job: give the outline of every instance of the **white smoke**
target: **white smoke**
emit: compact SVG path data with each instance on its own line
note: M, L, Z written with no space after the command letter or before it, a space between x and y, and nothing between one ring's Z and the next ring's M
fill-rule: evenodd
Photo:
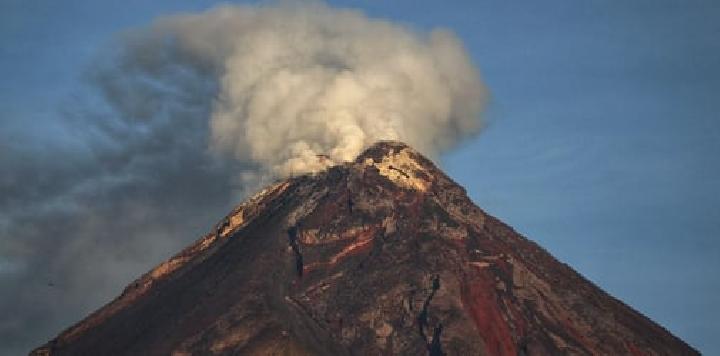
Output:
M479 115L486 99L486 90L460 41L450 31L438 29L424 35L387 21L368 18L359 11L333 9L315 2L311 5L287 4L271 7L225 6L200 14L165 17L129 36L127 54L134 66L155 75L167 68L180 67L208 76L217 83L210 114L210 146L213 151L230 155L241 161L259 163L264 175L283 176L317 170L325 165L318 155L325 155L334 163L351 160L370 144L383 139L401 140L432 157L461 139L476 133L481 125Z

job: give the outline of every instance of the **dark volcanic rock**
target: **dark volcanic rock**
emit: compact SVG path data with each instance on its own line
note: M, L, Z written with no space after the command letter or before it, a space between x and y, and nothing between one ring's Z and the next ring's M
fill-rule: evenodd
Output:
M292 178L273 185L238 207L209 234L128 286L121 296L32 353L38 355L176 355L237 354L260 355L544 355L568 354L637 355L694 355L699 353L658 325L607 294L536 245L475 206L462 189L417 152L400 143L382 142L368 149L355 162L331 168L321 173Z

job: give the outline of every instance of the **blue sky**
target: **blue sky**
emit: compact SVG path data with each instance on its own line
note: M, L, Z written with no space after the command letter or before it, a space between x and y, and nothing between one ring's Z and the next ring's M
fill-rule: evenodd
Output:
M709 1L475 1L436 2L404 1L330 1L333 5L363 9L369 16L390 19L421 30L440 26L454 30L463 41L493 94L483 133L442 158L441 165L464 187L479 206L517 229L613 295L647 315L707 354L720 353L720 311L713 297L720 292L720 142L720 3ZM209 8L211 1L41 1L3 0L0 4L0 125L4 137L27 142L28 149L71 141L58 112L73 96L83 71L114 32L145 24L158 15Z

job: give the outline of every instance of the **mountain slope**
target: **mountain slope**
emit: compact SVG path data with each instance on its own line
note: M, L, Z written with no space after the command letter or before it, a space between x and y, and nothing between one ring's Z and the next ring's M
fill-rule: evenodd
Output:
M238 207L206 236L128 286L118 298L32 353L36 355L179 355L202 354L343 355L409 354L416 355L543 355L566 354L694 355L699 353L655 323L604 292L503 223L481 211L467 198L465 191L414 150L398 142L380 142L367 150L354 162L330 168L322 173L291 178L271 186Z

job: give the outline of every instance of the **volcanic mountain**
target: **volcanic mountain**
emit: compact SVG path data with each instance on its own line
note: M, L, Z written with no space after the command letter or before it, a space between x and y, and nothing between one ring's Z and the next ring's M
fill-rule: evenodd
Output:
M381 142L364 151L355 161L335 166L318 173L289 178L264 189L233 210L210 233L126 287L120 296L30 354L35 355L391 355L698 355L695 350L652 321L607 294L534 243L475 206L459 186L413 149L399 142Z

